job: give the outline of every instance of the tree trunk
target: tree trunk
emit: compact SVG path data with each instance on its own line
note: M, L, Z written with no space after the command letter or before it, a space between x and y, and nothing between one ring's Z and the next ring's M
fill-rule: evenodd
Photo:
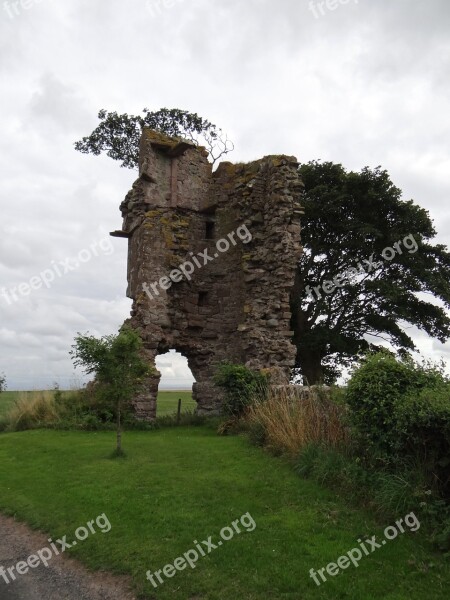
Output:
M323 368L321 362L321 356L313 351L309 351L306 349L303 351L298 353L297 358L297 363L301 369L302 374L304 381L303 380L304 385L319 385L324 383L324 377Z
M317 348L309 348L305 343L305 339L310 335L310 325L306 313L302 310L300 299L304 292L304 286L299 268L297 270L293 288L291 294L291 312L292 314L291 325L294 332L293 341L297 348L296 366L301 368L304 385L315 385L322 384L324 377L322 363L323 356Z

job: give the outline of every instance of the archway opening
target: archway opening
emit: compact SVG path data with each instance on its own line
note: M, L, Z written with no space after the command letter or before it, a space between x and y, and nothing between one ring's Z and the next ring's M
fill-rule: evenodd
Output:
M181 399L181 411L182 413L195 411L197 404L192 397L192 386L195 380L186 357L175 350L169 350L169 352L157 356L155 360L157 369L161 373L161 377L158 390L157 405L157 416L172 415L177 413L179 400Z

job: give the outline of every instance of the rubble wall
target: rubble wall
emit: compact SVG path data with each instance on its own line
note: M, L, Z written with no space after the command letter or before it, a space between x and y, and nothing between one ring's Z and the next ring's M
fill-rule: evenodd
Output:
M187 357L189 366L196 380L193 390L199 413L215 413L221 410L222 392L212 382L217 364L225 360L257 369L270 369L278 380L287 379L295 358L295 347L292 343L289 297L301 251L300 236L301 196L303 186L298 174L298 162L294 156L271 156L246 164L221 163L214 173L204 149L145 129L141 141L139 176L121 206L123 221L122 231L112 234L128 238L128 296L134 301L128 324L138 330L143 340L147 359L154 365L155 357L173 348ZM155 418L159 374L147 380L135 401L136 413L141 419ZM179 277L180 266L184 266L184 272Z

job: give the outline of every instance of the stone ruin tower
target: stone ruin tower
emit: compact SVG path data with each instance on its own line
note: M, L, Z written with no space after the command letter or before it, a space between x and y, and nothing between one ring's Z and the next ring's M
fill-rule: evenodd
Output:
M195 378L193 393L200 415L220 411L222 392L214 385L213 378L217 365L224 360L258 369L271 369L274 379L287 378L294 363L296 350L292 342L290 299L296 268L301 252L300 235L301 197L303 186L298 174L298 163L295 157L271 156L246 164L221 163L214 173L204 148L145 129L141 139L138 178L122 204L123 228L111 235L128 238L128 283L127 296L133 300L131 318L127 321L142 337L148 361L154 365L156 356L173 349L184 355ZM148 420L156 417L156 400L160 375L155 369L155 375L148 379L134 402L137 417ZM190 277L174 275L182 264Z

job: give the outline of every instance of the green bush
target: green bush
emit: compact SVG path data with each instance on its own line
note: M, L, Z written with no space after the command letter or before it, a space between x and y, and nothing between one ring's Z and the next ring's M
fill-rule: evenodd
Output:
M242 365L237 365L225 362L220 365L214 378L216 384L224 389L225 395L223 406L224 413L232 417L238 418L242 416L247 408L257 396L260 398L265 396L267 390L268 378L265 374L257 371L253 371Z
M90 389L84 389L77 392L61 396L55 399L60 420L58 427L88 430L93 430L114 429L114 413L106 408L96 392Z
M340 406L346 401L345 421L351 426L351 440L334 448L320 441L314 441L304 446L298 454L296 469L301 476L310 478L383 514L394 518L403 513L414 511L419 515L429 539L442 550L450 550L450 508L448 501L450 494L450 383L441 368L429 364L419 365L408 359L396 359L391 353L383 352L367 356L355 371L342 398L343 390L338 389L333 392L333 402ZM253 436L264 443L261 433L255 430Z
M368 453L374 451L386 456L394 456L404 449L405 437L401 433L400 421L405 428L407 424L403 415L406 398L427 389L429 394L441 393L449 385L441 369L431 365L418 365L410 359L398 360L391 353L381 352L366 357L353 374L347 388L346 400L351 410L350 417L356 434ZM429 417L433 419L429 411Z
M410 360L399 360L390 354L385 352L368 356L353 375L349 383L346 396L350 409L350 418L361 454L376 467L395 466L405 460L417 464L416 471L425 477L427 487L436 491L444 498L450 498L450 384L440 368L429 364L419 365Z
M450 498L450 385L447 385L439 389L423 389L402 399L395 408L396 430L398 437L398 444L405 455L417 457L429 475L430 480L434 479L435 486L441 490L445 497Z
M112 405L108 396L108 389L100 385L88 385L87 388L68 394L62 394L57 389L54 396L57 409L62 425L66 426L71 425L75 428L90 429L88 430L114 429L117 416L116 407ZM130 424L133 419L133 412L131 406L127 406L122 409L123 421Z

